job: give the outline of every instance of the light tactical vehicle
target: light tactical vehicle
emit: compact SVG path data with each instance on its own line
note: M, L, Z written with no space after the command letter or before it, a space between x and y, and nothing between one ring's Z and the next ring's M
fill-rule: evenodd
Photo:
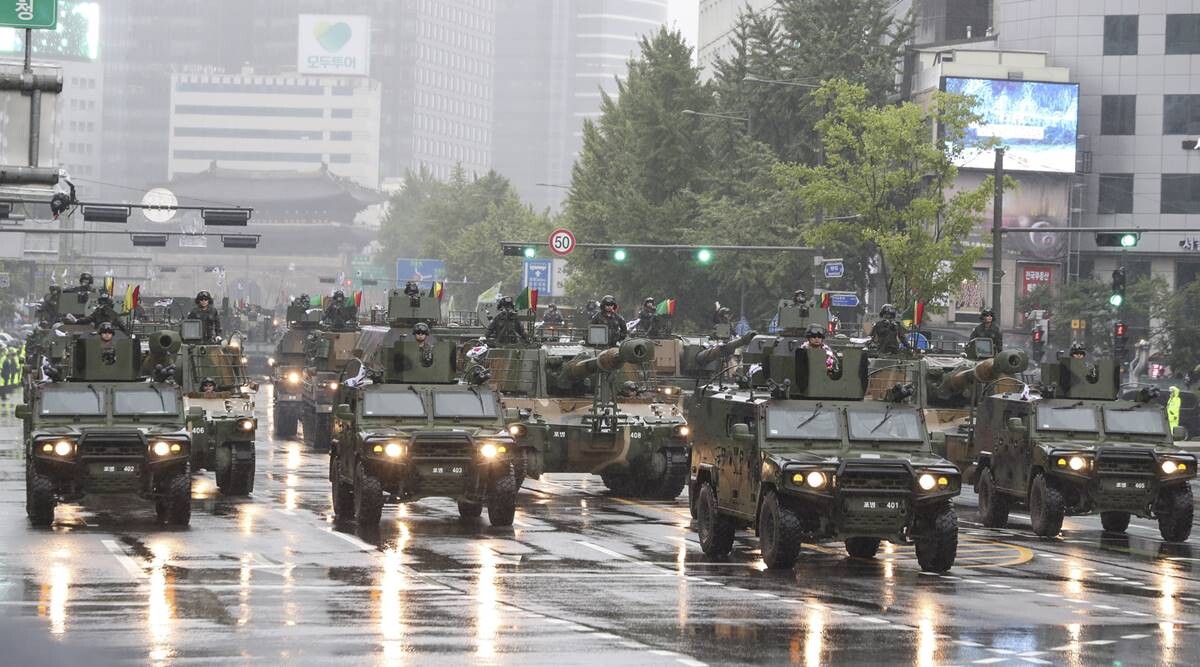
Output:
M602 325L589 328L590 344L550 342L539 346L512 346L489 349L485 357L494 388L502 394L504 406L516 420L509 428L532 445L524 473L536 480L542 473L577 472L598 474L608 488L618 495L666 499L676 498L684 488L687 477L690 429L677 404L678 387L657 386L645 365L652 359L654 347L648 339L625 340L619 346L607 347L608 330Z
M301 422L304 442L317 449L328 449L331 439L332 414L340 388L339 377L348 364L376 345L387 329L382 327L360 327L356 323L352 328L322 328L312 331L305 339L304 348L306 361L301 377ZM306 317L312 318L314 312L320 314L319 310L310 310Z
M933 453L921 410L903 401L912 388L898 383L886 401L864 401L869 362L863 349L847 348L837 351L808 347L795 338L778 337L759 347L761 366L735 386L715 382L699 388L688 404L688 415L694 434L689 491L702 550L709 556L724 556L732 550L735 530L752 527L759 535L762 557L769 568L791 568L803 542L843 541L851 557L874 557L883 539L899 544L915 543L918 563L924 571L943 572L953 565L957 547L957 520L951 499L960 492L961 478L957 467Z
M330 466L335 515L342 519L354 518L360 528L378 525L385 502L406 503L429 497L455 498L462 518L478 518L486 505L491 526L510 526L513 521L521 478L515 463L524 459L519 443L506 429L498 396L483 384L487 376L477 375L471 384L460 379L458 346L450 340L416 342L411 326L437 314L436 300L426 297L433 309L412 303L409 296L393 289L389 299L389 311L393 325L367 363L352 362L339 379L340 391L334 416Z
M148 378L142 375L140 342L118 333L109 345L91 333L74 339L68 365L58 369L60 381L41 381L32 387L28 404L16 407L16 416L23 420L26 464L26 507L29 520L33 526L47 527L52 524L57 503L78 501L87 496L130 495L154 501L159 521L174 525L188 525L191 516L190 439L185 427L185 412L179 388L160 373Z
M1147 391L1137 400L1116 400L1119 383L1119 367L1111 358L1094 361L1065 358L1043 365L1041 390L994 394L982 399L975 417L974 427L961 446L978 453L976 485L981 521L989 527L1005 527L1011 507L1024 503L1028 508L1034 533L1047 537L1059 534L1065 516L1099 513L1105 531L1125 532L1132 516L1156 519L1163 539L1174 543L1188 540L1193 520L1193 495L1189 483L1196 475L1196 457L1174 445L1164 410Z
M318 327L321 314L319 310L307 308L300 304L292 304L287 309L287 328L275 347L271 367L271 379L273 386L273 434L280 437L294 437L304 412L303 388L304 370L306 365L305 342L309 335Z

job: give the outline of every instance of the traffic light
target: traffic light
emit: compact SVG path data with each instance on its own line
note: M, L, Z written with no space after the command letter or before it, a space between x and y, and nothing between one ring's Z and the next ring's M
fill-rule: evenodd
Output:
M517 244L502 244L502 252L503 256L522 257L529 259L537 257L537 249L533 246L525 246Z
M1032 343L1032 356L1035 362L1040 363L1044 356L1045 343L1044 338L1044 333L1040 326L1033 328L1031 333Z
M1111 289L1109 300L1110 305L1116 308L1120 308L1123 303L1125 295L1126 281L1125 271L1124 267L1119 267L1112 272Z
M695 252L695 257L696 261L701 264L708 264L713 260L714 256L713 251L707 248L701 248Z
M624 263L629 257L629 252L624 248L593 248L592 253L593 259L607 259L617 263Z
M615 262L624 262L628 256L627 251L623 248L616 248L612 250L611 258Z
M1140 233L1136 232L1101 232L1095 234L1095 239L1097 247L1108 247L1131 248L1136 247L1140 239Z
M1121 321L1117 321L1114 325L1113 334L1114 353L1119 359L1125 356L1127 349L1127 327L1125 323Z

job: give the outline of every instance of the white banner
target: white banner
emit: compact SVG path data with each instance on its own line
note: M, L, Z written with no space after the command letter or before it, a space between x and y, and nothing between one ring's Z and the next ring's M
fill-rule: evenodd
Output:
M298 37L297 70L304 74L365 76L369 75L370 45L370 17L358 15L324 15L300 14L298 24Z

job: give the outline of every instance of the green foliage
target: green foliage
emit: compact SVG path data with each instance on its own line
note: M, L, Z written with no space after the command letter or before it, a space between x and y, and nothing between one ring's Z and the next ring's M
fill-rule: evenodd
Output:
M984 252L983 246L966 244L993 189L990 178L973 190L952 190L958 172L954 162L961 152L963 131L973 118L966 97L937 93L928 110L912 103L879 106L871 105L867 88L841 80L829 81L813 94L817 103L830 111L816 124L825 154L822 165L810 166L800 164L782 165L776 170L782 185L811 212L822 211L826 217L822 224L809 227L807 237L813 245L824 246L834 243L865 244L879 252L888 300L894 303L928 302L934 306L973 274L973 268ZM934 142L931 127L941 127L943 142Z
M1166 362L1176 373L1181 374L1192 371L1200 362L1200 320L1196 316L1200 311L1200 281L1194 281L1174 290L1169 290L1162 279L1144 280L1137 282L1127 290L1128 303L1148 306L1154 323L1149 336L1154 347L1163 353Z
M417 257L443 259L450 282L466 278L470 284L461 288L450 284L461 304L473 304L479 292L502 280L504 292L511 294L520 288L522 260L502 257L501 240L545 239L553 225L549 215L535 212L523 203L507 179L493 172L471 179L459 168L447 182L437 181L425 170L406 174L404 188L390 199L388 212L382 223L379 237L386 257Z
M1049 320L1048 349L1067 349L1074 340L1082 342L1091 350L1098 350L1106 354L1111 351L1112 325L1118 317L1109 302L1110 284L1099 280L1087 279L1050 286L1040 286L1017 298L1017 308L1020 313L1040 309L1046 310ZM1165 303L1155 294L1165 294L1167 290L1161 279L1143 278L1127 288L1127 303L1120 314L1126 320L1149 317L1156 310L1161 311ZM1086 328L1082 331L1072 330L1072 320L1086 321ZM1138 332L1130 329L1130 338L1136 340Z

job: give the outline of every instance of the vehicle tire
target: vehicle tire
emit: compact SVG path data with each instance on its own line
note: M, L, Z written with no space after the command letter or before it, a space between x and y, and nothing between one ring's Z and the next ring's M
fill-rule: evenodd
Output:
M687 485L689 511L692 519L696 519L696 504L697 500L695 490L695 481L690 481Z
M879 549L881 542L880 538L862 537L850 537L845 539L845 545L848 555L854 558L867 559L873 559L876 555Z
M620 496L627 496L634 495L635 485L629 474L623 473L602 473L601 478L606 487L615 495Z
M274 424L274 435L280 437L295 437L297 430L297 425L298 419L291 409L283 406L275 405L273 418Z
M313 448L318 451L328 451L331 443L331 417L327 414L316 414L313 419L314 425L312 443Z
M918 563L922 571L939 573L948 571L953 565L956 558L958 538L958 528L957 517L952 505L948 502L927 513L923 520L923 529L915 538L915 549Z
M685 459L680 461L666 463L665 468L658 479L652 481L647 488L647 497L654 499L669 500L676 500L687 485L690 469L688 461ZM658 453L654 456L665 455L665 453Z
M1101 520L1102 526L1105 532L1118 533L1125 533L1130 523L1131 516L1129 512L1107 511L1101 513Z
M332 496L335 519L341 521L353 520L355 514L354 485L343 482L340 472L341 468L336 458L331 457L330 465L331 469L330 473L332 492Z
M1010 500L997 489L994 474L990 467L985 467L979 474L979 478L977 486L978 494L978 510L981 523L985 526L991 528L1003 528L1007 526L1010 508Z
M801 523L798 514L780 499L774 491L768 491L763 498L760 507L758 519L758 527L761 556L769 569L790 569L798 556L801 542Z
M156 511L159 521L174 526L186 526L190 524L191 510L191 478L189 473L185 472L166 479L159 488L159 497L156 502Z
M1156 505L1156 513L1162 538L1169 542L1186 542L1190 536L1192 526L1194 509L1192 489L1189 484L1185 483L1160 490L1158 501Z
M465 520L470 519L477 519L482 515L483 503L464 501L459 500L457 504L460 518Z
M228 477L227 487L221 491L224 495L235 496L248 496L253 492L256 462L255 453L252 449L249 460L235 461L232 465Z
M718 508L715 490L710 482L706 481L701 485L696 504L696 517L697 531L702 551L710 557L723 557L728 555L732 549L734 538L735 526L731 519L721 515Z
M47 528L52 525L54 518L54 512L57 501L52 480L46 476L30 471L27 476L27 489L26 508L29 521L32 526Z
M384 499L381 482L376 478L366 473L360 466L359 472L356 476L353 494L355 520L359 528L374 527L379 526Z
M1053 537L1060 534L1065 513L1065 498L1054 482L1048 479L1044 473L1039 473L1033 481L1029 494L1029 508L1032 526L1034 533L1043 537Z
M302 432L301 438L304 443L308 445L312 445L316 426L313 420L313 413L306 407L302 409L298 419Z
M489 522L492 527L508 527L512 525L514 520L519 486L514 472L510 466L507 473L498 477L493 480L486 502Z

